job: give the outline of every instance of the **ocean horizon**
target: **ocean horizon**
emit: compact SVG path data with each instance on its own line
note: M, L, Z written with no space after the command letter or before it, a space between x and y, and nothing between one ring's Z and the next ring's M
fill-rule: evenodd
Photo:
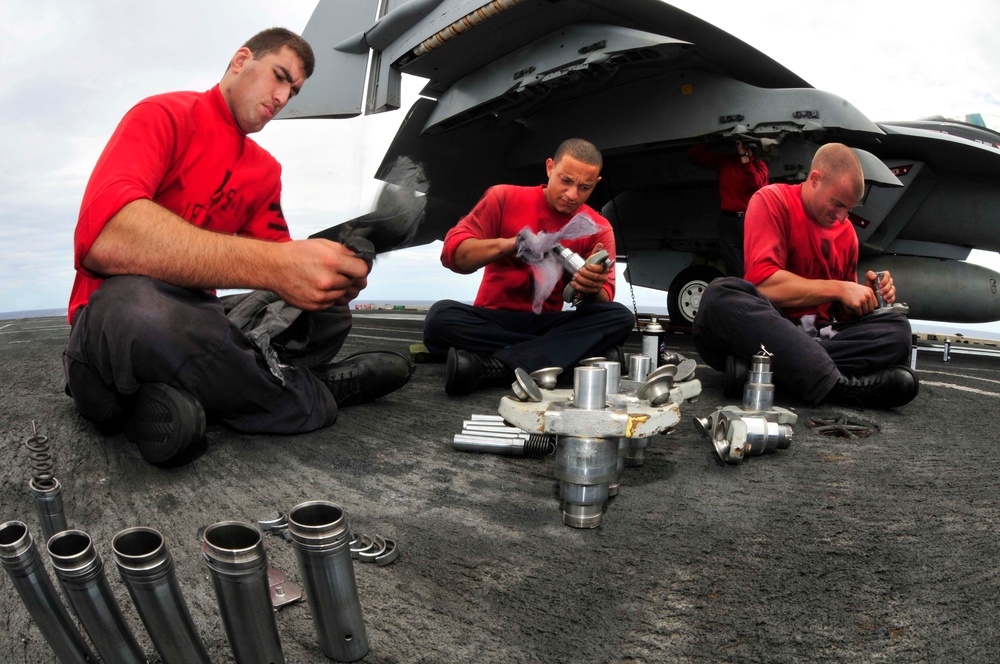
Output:
M962 323L947 323L932 321L913 320L911 324L914 332L994 340L1000 340L1000 331L977 329L966 329ZM395 307L418 308L429 308L436 300L416 300L400 299L379 301L374 299L352 302L352 309L391 309ZM0 320L8 320L57 317L65 319L67 310L62 308L0 312ZM643 306L638 307L638 313L660 316L667 316L666 307Z

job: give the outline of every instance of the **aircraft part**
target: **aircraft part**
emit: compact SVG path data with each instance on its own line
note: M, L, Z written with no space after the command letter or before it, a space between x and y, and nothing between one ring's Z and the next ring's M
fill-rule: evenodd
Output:
M385 48L410 29L438 6L443 0L410 0L390 11L377 20L372 26L365 30L355 34L334 46L334 50L349 54L367 54L369 49L381 50Z
M694 418L695 428L705 437L710 439L720 459L730 464L738 464L747 456L757 456L789 448L793 433L792 426L797 420L797 415L789 410L772 405L774 389L771 368L771 354L762 348L751 360L743 395L742 407L726 406L716 410L706 418Z
M18 521L9 521L0 525L0 562L7 572L14 586L39 630L60 662L64 664L94 664L98 661L96 655L90 650L62 602L50 578L42 565L41 558L26 525Z
M161 534L152 528L137 527L119 531L112 540L112 551L122 579L157 651L167 664L210 664L211 660L197 631L176 577L173 558Z
M611 25L588 25L567 26L493 62L489 67L477 70L455 83L439 99L424 131L447 128L456 124L455 119L477 108L475 115L491 114L525 100L531 101L547 94L550 88L573 83L577 89L587 84L580 77L591 79L592 84L607 80L620 68L654 59L669 58L672 52L689 45L685 42L654 34Z
M348 517L340 506L328 501L309 501L293 507L287 515L288 530L296 555L308 602L321 649L326 657L339 662L353 662L361 659L368 653L369 644L357 588L350 547L351 533ZM385 552L380 550L373 558Z
M326 0L319 3L302 33L303 38L313 47L316 63L313 74L300 91L276 117L281 119L304 118L346 118L361 115L365 94L365 80L369 58L367 50L360 54L338 52L325 44L336 43L367 28L375 15L379 0L353 0L343 3Z
M701 298L709 283L715 279L725 275L713 267L702 265L697 265L682 270L672 281L667 294L667 305L672 325L680 327L691 327L699 307Z
M982 323L1000 319L1000 297L997 292L1000 274L983 266L957 261L921 257L883 255L869 258L864 257L859 261L858 272L862 279L867 270L879 271L888 270L897 286L897 298L908 305L910 318L916 319L965 323Z
M146 658L122 613L105 575L103 562L88 534L78 530L66 530L53 536L46 545L52 566L68 601L102 659L106 661L124 664L146 664Z
M203 534L203 557L209 569L219 606L226 634L237 662L256 662L281 663L285 662L271 599L267 572L268 564L261 531L253 525L234 521L223 521L206 527Z

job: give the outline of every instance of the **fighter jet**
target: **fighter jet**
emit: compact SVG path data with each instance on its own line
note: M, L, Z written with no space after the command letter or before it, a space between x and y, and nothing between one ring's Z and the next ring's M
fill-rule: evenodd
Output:
M491 184L537 184L539 167L562 139L577 135L593 142L605 156L603 179L589 202L612 222L627 278L634 285L666 290L671 322L681 328L692 321L707 282L725 273L715 230L719 207L717 173L693 163L685 153L695 141L731 146L738 139L758 145L768 163L771 182L802 182L814 151L825 142L843 142L855 149L863 164L867 185L863 202L850 213L862 247L858 271L888 269L905 288L911 318L968 323L1000 320L999 273L965 262L972 248L1000 251L1000 133L978 126L944 119L875 123L843 98L814 88L782 65L720 29L659 0L321 0L303 33L316 50L317 64L312 80L282 113L286 118L344 118L399 109L402 74L427 80L416 102L410 107L375 177L397 189L410 187L421 202L395 248L440 240Z

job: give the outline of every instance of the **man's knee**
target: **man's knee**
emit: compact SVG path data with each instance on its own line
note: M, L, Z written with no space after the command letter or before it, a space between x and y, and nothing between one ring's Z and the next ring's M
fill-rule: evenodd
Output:
M626 335L634 329L636 325L636 321L635 314L623 304L615 302L610 302L606 315L610 326L618 332Z
M444 333L452 323L455 313L465 305L453 300L441 300L434 303L428 311L424 321L424 339L433 341L442 337Z

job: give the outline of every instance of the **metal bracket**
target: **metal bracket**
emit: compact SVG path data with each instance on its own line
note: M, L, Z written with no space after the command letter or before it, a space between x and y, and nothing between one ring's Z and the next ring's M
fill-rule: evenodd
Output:
M268 581L272 605L276 610L290 603L302 601L305 596L301 588L293 582L289 581L283 572L273 567L268 567Z

